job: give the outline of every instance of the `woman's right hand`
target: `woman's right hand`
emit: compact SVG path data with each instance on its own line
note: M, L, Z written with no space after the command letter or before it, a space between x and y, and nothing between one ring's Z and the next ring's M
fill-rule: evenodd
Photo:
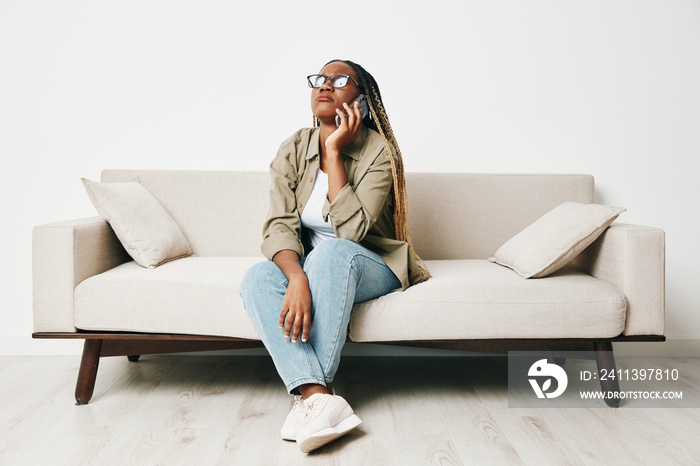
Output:
M306 274L302 274L291 278L285 294L279 320L279 325L284 331L285 340L291 336L293 344L297 342L300 334L303 342L307 341L311 325L311 294Z
M292 337L292 342L296 343L301 333L301 339L305 342L308 338L312 318L311 314L312 304L311 293L307 276L301 266L299 257L295 251L289 250L281 250L274 255L273 260L287 278L288 284L279 318L279 325L284 331L284 339Z

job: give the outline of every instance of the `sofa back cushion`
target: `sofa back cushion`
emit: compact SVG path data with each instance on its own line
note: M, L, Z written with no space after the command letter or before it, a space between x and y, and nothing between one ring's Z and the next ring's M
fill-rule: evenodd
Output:
M448 259L487 259L504 243L524 228L555 207L566 201L592 203L594 199L594 179L589 175L531 174L463 174L407 173L406 178L409 207L409 230L414 247L421 257L427 260Z
M265 173L216 171L106 170L102 172L102 182L113 182L128 181L138 177L139 181L156 197L182 230L196 256L256 256L261 255L262 226L268 210L268 199L269 175Z
M415 249L423 259L486 259L510 238L548 211L565 201L592 203L594 198L593 177L588 175L528 174L472 174L406 173L409 202L409 228ZM268 208L269 174L260 172L133 170L105 170L102 174L103 182L124 182L137 178L160 202L181 228L197 256L259 256L262 227Z

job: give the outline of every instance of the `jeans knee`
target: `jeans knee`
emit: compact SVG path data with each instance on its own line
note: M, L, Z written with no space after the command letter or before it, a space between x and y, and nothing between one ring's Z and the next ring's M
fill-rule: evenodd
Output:
M360 273L356 266L354 259L357 255L362 253L363 246L348 240L335 238L326 240L314 248L307 258L303 268L305 272L310 279L326 279L346 277L350 274L356 276Z
M332 238L324 241L315 247L307 257L307 261L315 262L316 261L327 262L334 259L345 259L349 261L355 255L358 248L362 248L359 244L345 239L336 238Z

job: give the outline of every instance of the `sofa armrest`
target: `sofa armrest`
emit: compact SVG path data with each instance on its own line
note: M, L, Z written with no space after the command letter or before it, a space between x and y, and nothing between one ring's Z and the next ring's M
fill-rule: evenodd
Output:
M103 272L131 259L121 245L109 224L99 217L92 217L83 219L60 222L36 226L33 230L32 246L33 252L33 311L35 332L74 332L73 308L75 287L86 278Z
M627 301L627 311L624 335L664 335L665 299L665 235L663 230L651 227L618 223L614 223L591 245L572 261L576 266L592 276L614 285L625 294Z

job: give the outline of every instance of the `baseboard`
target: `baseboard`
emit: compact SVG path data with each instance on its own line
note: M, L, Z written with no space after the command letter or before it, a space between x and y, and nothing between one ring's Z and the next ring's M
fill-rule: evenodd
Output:
M1 335L0 340L0 355L78 355L82 354L83 340L39 339L34 339L29 335ZM614 344L615 352L620 355L633 356L696 356L700 355L700 339L674 338L668 337L666 342L623 342ZM352 356L467 356L481 353L473 353L456 351L416 348L374 344L354 343L348 342L343 349L343 355ZM208 352L204 353L187 353L191 354L199 354L220 355L224 354L239 355L267 355L265 348L258 349L250 349Z

